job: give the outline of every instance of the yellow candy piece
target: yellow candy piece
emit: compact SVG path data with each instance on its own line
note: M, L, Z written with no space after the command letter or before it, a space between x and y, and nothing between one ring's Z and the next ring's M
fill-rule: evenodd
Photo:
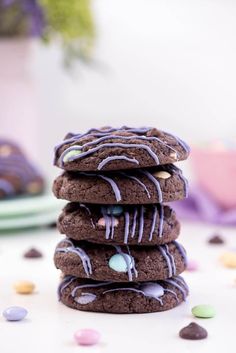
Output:
M35 287L34 283L33 283L29 281L20 281L14 284L14 288L16 292L16 293L21 294L30 294L34 291Z
M229 268L236 268L236 252L227 252L223 254L220 258L221 263L226 267Z

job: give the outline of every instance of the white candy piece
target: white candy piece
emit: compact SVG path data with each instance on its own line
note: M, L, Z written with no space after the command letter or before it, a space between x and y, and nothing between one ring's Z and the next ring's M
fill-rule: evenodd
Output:
M177 153L175 152L171 152L170 155L170 157L174 160L178 160Z
M171 177L171 174L165 171L160 171L158 172L157 172L153 175L156 177L162 179L167 179Z

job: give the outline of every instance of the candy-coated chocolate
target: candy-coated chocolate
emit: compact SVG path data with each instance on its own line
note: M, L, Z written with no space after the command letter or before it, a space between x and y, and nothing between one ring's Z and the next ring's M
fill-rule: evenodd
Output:
M202 304L203 305L198 305L192 308L192 313L195 317L202 318L212 318L214 317L216 313L214 307L210 305Z
M7 321L18 321L23 320L26 316L28 312L27 311L25 308L16 306L6 308L3 312L3 315Z
M120 272L127 272L128 268L127 266L127 262L129 262L130 266L130 270L132 267L132 260L130 255L124 254L123 256L120 254L116 254L112 256L109 261L109 267L115 271ZM124 255L125 256L127 261L125 261Z
M19 281L14 284L15 291L19 294L30 294L34 291L35 287L34 283L33 283L29 281Z
M71 150L69 151L65 154L63 158L63 162L65 163L69 161L75 157L77 157L80 153L81 155L81 151L79 150Z
M220 259L223 265L228 268L236 268L236 252L232 251L228 251L230 252L225 252L221 257Z
M193 272L198 270L198 265L197 261L193 260L191 260L191 259L187 261L187 266L186 270L190 272Z
M116 205L112 206L111 206L107 208L107 214L110 215L119 216L123 213L123 209L122 206Z
M82 329L75 332L74 337L75 340L78 345L87 345L85 346L93 345L97 344L100 340L100 334L97 330L91 329Z
M104 217L103 217L99 219L97 223L97 225L102 227L106 227L106 221ZM117 227L119 223L118 219L114 217L113 220L113 227Z

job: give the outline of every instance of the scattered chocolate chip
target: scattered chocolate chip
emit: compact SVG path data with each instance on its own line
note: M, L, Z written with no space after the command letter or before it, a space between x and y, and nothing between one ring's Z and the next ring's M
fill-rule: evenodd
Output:
M216 234L217 235L213 235L208 241L209 244L224 244L224 240L221 236Z
M179 336L184 339L192 340L196 340L205 339L208 335L207 331L204 328L197 324L193 322L187 326L181 329L179 333Z
M24 252L24 257L27 258L41 258L43 256L41 252L38 250L34 248L29 249L25 254Z

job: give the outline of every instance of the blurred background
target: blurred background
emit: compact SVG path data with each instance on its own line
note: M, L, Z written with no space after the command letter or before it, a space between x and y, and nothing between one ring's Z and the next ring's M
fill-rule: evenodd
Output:
M235 158L236 116L235 94L236 70L236 3L232 0L165 1L159 0L74 0L69 2L48 0L0 0L0 132L2 137L13 139L42 170L49 182L58 171L52 166L53 148L69 131L80 132L89 128L109 125L120 126L124 124L133 126L150 125L172 132L184 139L192 146L201 146L200 154L193 149L192 166L188 165L186 173L200 185L207 179L203 189L218 206L228 209L236 207L236 195L232 196L233 178L236 174ZM223 188L227 183L228 189Z

